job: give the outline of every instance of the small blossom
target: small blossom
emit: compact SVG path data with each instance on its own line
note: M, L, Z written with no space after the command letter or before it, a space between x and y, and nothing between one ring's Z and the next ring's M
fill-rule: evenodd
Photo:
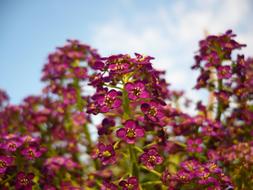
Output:
M5 172L9 165L10 166L11 165L14 159L13 157L5 156L0 156L0 174L6 173Z
M34 146L30 146L25 148L21 151L21 153L24 157L25 155L25 158L29 160L33 160L40 157L45 151L45 149L43 148L38 148Z
M122 190L139 190L139 188L138 179L135 177L130 177L126 180L123 180L119 182L119 186L123 187L122 188Z
M202 143L202 139L198 138L194 139L188 139L187 142L187 149L189 152L196 153L201 153L203 150Z
M84 125L86 121L86 117L84 113L82 112L75 112L72 116L72 121L75 126L79 126Z
M140 156L140 160L147 168L152 169L154 169L155 166L161 164L163 161L163 157L160 156L156 149L157 148L151 148L147 150Z
M100 108L100 111L103 113L107 112L111 109L113 109L117 108L121 106L122 101L119 96L119 93L115 90L111 90L105 94L100 95L96 96L95 95L95 100L97 104Z
M115 151L113 147L114 146L110 144L106 145L102 143L100 143L97 145L97 149L95 149L95 151L92 156L94 158L99 158L103 165L105 165L112 164L116 162L116 158Z
M144 135L144 129L142 127L138 126L136 122L132 120L127 120L124 125L124 128L119 129L117 132L117 136L125 141L129 144L134 144L136 142L137 138L143 137Z
M0 148L6 150L4 151L15 152L23 143L18 139L11 139L6 142L4 142L0 144Z
M162 107L159 103L152 101L149 103L145 103L141 105L141 109L143 113L144 113L147 118L154 122L160 121L164 115L162 108Z
M114 184L107 181L104 181L100 189L101 190L118 190L118 187Z
M232 74L231 71L231 67L229 66L220 66L217 68L218 74L218 78L221 79L227 79L231 78Z
M34 174L32 173L25 174L24 172L20 172L17 174L16 181L16 189L19 190L32 190L32 187L34 183L33 182Z
M149 96L148 92L146 91L145 86L143 82L137 81L139 82L131 83L127 83L125 86L126 91L128 92L128 96L130 100L135 100L141 98L148 98Z

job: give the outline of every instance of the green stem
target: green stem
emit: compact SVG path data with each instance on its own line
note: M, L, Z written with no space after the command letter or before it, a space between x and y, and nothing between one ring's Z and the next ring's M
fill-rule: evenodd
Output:
M158 172L154 170L149 169L144 166L141 166L141 168L154 174L159 177L161 177L161 173Z
M135 151L133 146L135 145L128 145L129 147L130 160L131 164L131 172L132 176L134 176L138 178L139 178L139 172L137 163L136 159L137 160Z
M162 182L160 181L150 181L142 183L143 186L152 185L162 184Z
M217 107L217 111L216 120L220 121L221 116L223 109L223 104L218 98L217 100L218 104ZM218 92L221 92L223 87L222 80L223 79L219 79L218 82Z
M83 110L83 106L85 103L83 99L82 100L81 92L81 88L79 84L79 80L78 78L74 78L74 86L76 90L77 94L77 107L80 112L84 111ZM88 128L88 127L87 123L83 125L83 131L85 135L87 142L87 153L90 153L92 150L92 142L90 132ZM98 164L96 160L93 160L94 166L96 170L98 168Z

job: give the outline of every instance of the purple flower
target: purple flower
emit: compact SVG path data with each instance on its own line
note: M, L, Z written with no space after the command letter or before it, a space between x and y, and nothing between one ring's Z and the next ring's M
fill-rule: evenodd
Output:
M79 126L84 125L86 121L86 117L84 113L82 112L76 112L72 114L72 121L75 126Z
M24 157L25 155L25 158L29 160L33 160L40 157L45 151L45 148L38 148L34 146L30 146L25 148L21 151L21 153Z
M129 72L131 64L130 66L130 56L128 55L118 54L120 55L113 55L107 58L106 57L106 62L108 66L108 68L110 72L111 73L115 73L120 74Z
M144 113L147 118L154 122L157 122L161 120L164 115L162 107L159 103L152 101L149 103L145 103L141 105L141 109L143 113Z
M137 178L133 176L134 177L130 177L126 180L123 180L119 182L119 186L123 187L122 188L122 190L139 190L138 180Z
M32 187L34 183L33 183L32 179L34 178L34 174L32 173L25 174L24 172L20 172L17 174L16 181L16 189L19 190L32 190Z
M100 189L101 190L118 190L118 187L114 184L107 181L104 181Z
M161 164L163 161L163 157L160 156L156 148L151 148L147 150L140 156L140 160L147 168L152 169L154 169L155 166Z
M128 143L129 144L134 144L136 142L137 138L143 137L145 132L143 128L137 125L137 123L133 120L127 120L124 125L124 128L119 129L116 133L118 137L122 139Z
M137 81L139 82L131 83L127 83L125 86L126 91L128 92L128 96L130 100L135 100L139 98L147 98L149 97L149 93L146 91L145 86L143 82Z
M47 159L44 163L44 166L47 170L48 171L52 173L54 173L58 171L63 168L68 169L66 170L70 170L77 169L78 168L78 164L75 162L70 158L65 157L61 156L54 156L56 157L51 157Z
M213 162L209 162L205 164L204 167L209 170L210 173L217 174L221 174L222 173L222 169L217 166L218 165Z
M11 165L14 159L13 157L5 156L0 156L0 174L6 173L5 172L7 168L7 167Z
M105 134L108 135L112 132L112 129L109 129L114 126L115 126L115 121L112 119L108 118L104 118L102 122L102 126L101 124L98 128L98 134L101 135Z
M11 139L6 142L4 142L0 144L0 148L6 150L4 151L15 152L23 143L18 139Z
M232 75L231 67L229 66L220 66L217 68L218 74L218 78L221 79L229 79Z
M110 144L106 145L102 143L99 143L96 148L95 151L92 156L94 158L99 158L103 165L114 164L116 161L116 156L115 151L113 145Z
M104 113L109 111L110 109L114 109L120 107L122 102L122 101L119 96L119 93L115 90L111 90L105 94L98 95L94 97L95 100L97 104L100 108L100 111Z
M194 139L188 139L187 142L187 151L194 153L201 153L203 150L202 143L202 139L198 138Z
M184 183L186 183L190 181L190 180L194 178L194 172L190 172L190 173L186 171L182 170L179 170L176 175L176 178L180 181Z
M194 172L199 166L199 163L195 160L185 160L187 161L183 161L181 164L181 167L186 171L190 172Z

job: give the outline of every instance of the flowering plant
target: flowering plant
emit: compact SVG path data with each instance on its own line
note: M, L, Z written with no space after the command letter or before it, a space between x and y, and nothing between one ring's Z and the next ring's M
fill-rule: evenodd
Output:
M210 93L209 102L205 106L201 101L196 104L197 114L188 114L182 110L180 100L185 99L182 92L171 90L164 76L165 72L154 69L152 63L153 57L136 54L132 57L126 54L120 54L102 58L94 49L77 41L71 41L48 56L48 61L43 68L42 81L46 84L40 96L29 96L19 105L13 105L9 102L7 94L1 89L0 94L0 189L32 190L54 190L58 189L75 190L88 189L115 190L119 189L126 190L158 189L179 190L203 189L210 190L248 190L253 188L253 108L252 100L253 96L253 59L233 54L234 50L240 49L246 45L235 42L235 36L230 30L221 35L212 35L199 42L199 50L195 56L195 63L191 68L200 72L195 89L205 89ZM92 134L93 128L97 128L97 135Z

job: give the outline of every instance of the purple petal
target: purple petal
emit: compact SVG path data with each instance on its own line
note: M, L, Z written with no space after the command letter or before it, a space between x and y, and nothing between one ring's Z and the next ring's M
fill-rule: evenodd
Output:
M135 130L136 136L139 137L143 137L145 133L144 129L140 127L137 127Z
M117 131L116 133L117 137L122 138L124 138L126 135L126 130L122 128L118 130Z

